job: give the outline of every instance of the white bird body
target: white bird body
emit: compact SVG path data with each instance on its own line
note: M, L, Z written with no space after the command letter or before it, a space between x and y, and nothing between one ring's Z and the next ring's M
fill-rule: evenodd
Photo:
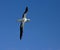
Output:
M23 18L22 21L23 23L27 22L27 18Z
M18 22L23 22L24 23L30 21L30 19L24 18L20 19L18 19Z

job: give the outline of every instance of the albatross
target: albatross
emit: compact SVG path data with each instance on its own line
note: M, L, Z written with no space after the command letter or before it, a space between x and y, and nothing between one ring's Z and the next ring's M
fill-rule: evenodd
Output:
M27 19L26 16L28 11L28 7L26 5L26 8L22 16L22 19L18 19L18 22L21 22L20 27L20 41L22 38L24 26L24 22L25 23L30 21L30 19Z

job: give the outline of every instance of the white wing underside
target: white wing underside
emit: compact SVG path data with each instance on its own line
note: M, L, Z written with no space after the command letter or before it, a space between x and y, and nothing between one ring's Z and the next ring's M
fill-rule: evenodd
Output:
M27 14L27 13L25 13L24 16L25 19Z

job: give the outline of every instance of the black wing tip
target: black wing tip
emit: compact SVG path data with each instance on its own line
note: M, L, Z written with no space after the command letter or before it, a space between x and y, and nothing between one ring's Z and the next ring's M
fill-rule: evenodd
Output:
M20 41L22 39L22 35L20 33Z
M20 37L20 41L22 38L23 37Z
M28 6L26 6L26 9L28 9Z
M28 6L26 6L26 10L28 11Z
M22 38L22 33L20 31L20 41Z
M24 14L28 12L28 7L27 5L24 13Z

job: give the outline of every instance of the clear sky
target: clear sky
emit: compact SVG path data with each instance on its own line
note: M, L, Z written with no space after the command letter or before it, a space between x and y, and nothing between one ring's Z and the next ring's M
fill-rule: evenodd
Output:
M60 50L60 0L0 0L0 50ZM24 11L26 6L28 6L29 10L27 15L28 16L26 17L31 19L31 21L27 23L25 23L23 36L21 41L19 38L20 34L19 33L19 22L17 22L17 19L22 18L22 15Z

